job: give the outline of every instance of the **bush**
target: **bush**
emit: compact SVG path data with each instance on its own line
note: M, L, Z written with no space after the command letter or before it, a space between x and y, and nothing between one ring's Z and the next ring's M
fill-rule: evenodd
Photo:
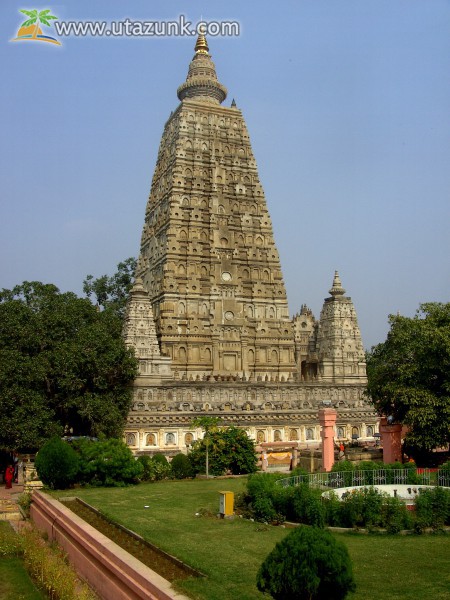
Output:
M262 564L257 575L257 587L262 592L267 592L276 600L337 600L345 598L348 592L356 590L353 577L351 562L346 547L335 539L328 531L307 527L299 527L278 543Z
M153 462L158 463L166 467L167 465L168 467L169 463L166 457L161 453L157 453L152 456L152 458Z
M448 487L450 486L450 461L443 464L438 471L437 476L438 481L439 485L445 486Z
M252 510L254 518L258 521L267 523L271 523L277 519L277 514L272 502L270 498L266 496L258 496L252 503Z
M256 469L257 458L256 457L254 443L248 436L246 432L233 426L211 430L208 433L203 439L195 441L189 456L190 461L195 473L201 473L205 472L206 459L206 443L208 445L209 473L213 475L222 475L228 471L234 474L241 474L254 473Z
M278 474L272 473L256 473L249 476L247 483L247 491L251 501L252 501L259 496L271 496L276 488L275 482L283 478L283 477Z
M70 445L58 437L54 437L44 444L36 456L35 465L38 475L42 482L47 486L53 489L65 489L76 481L79 470L80 463L78 455Z
M373 487L351 490L341 501L341 508L340 512L341 518L341 525L345 527L370 527L379 526L382 519L381 515L383 502L385 498L384 494L379 492Z
M403 529L411 529L412 527L413 520L411 515L406 507L398 498L388 496L384 498L381 513L381 526L386 528L389 533L397 533Z
M135 459L131 451L125 443L120 440L114 438L102 441L79 440L74 446L80 455L80 481L95 486L119 486L127 484L136 483L140 478L145 470L142 463Z
M94 600L98 597L91 591L87 585L79 580L75 571L68 561L65 553L54 543L47 545L36 531L30 528L21 528L21 540L24 565L29 574L38 587L45 592L45 597L54 599L75 600Z
M18 504L26 516L27 517L29 518L30 514L30 509L32 501L32 494L28 492L24 492L18 496L17 501Z
M431 527L437 530L442 528L445 524L450 524L450 492L440 487L437 487L431 490L425 489L415 498L416 516L416 530L421 532L424 528Z
M329 491L326 497L324 497L323 502L325 523L330 526L341 526L341 502L335 492Z
M140 481L152 482L159 481L168 478L171 473L171 467L166 458L161 454L157 454L152 457L145 455L140 456L137 460L143 467L143 471L140 477Z
M190 462L188 457L184 453L180 453L174 456L170 464L172 475L174 478L179 479L191 478L193 475L193 470Z
M322 528L324 525L324 506L321 501L321 491L309 488L308 484L302 484L295 488L293 503L294 517L296 522L303 523Z
M352 462L347 460L342 461L334 462L331 472L334 473L340 473L343 477L343 486L341 482L338 483L337 487L348 487L352 485L354 466Z
M373 461L361 461L357 467L357 469L364 472L364 485L373 485L374 481L373 480L373 471L376 471L380 469L380 464Z

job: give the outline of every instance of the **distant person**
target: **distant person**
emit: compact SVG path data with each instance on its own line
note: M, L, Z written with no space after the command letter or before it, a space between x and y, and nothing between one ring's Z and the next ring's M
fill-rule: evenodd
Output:
M13 458L14 478L14 482L17 483L18 483L19 460L18 454L19 453L15 452L13 454Z
M341 443L339 447L339 456L338 454L339 460L344 460L345 456L345 448L343 443Z
M13 466L9 464L6 469L4 477L5 484L5 488L7 489L11 489L12 488L12 484L14 477L14 470Z

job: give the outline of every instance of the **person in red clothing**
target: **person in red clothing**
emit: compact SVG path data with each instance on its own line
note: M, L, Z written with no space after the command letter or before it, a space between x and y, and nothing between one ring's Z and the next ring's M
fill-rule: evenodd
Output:
M14 469L12 465L8 465L6 469L4 478L5 484L5 488L8 489L12 488L12 482L14 478Z

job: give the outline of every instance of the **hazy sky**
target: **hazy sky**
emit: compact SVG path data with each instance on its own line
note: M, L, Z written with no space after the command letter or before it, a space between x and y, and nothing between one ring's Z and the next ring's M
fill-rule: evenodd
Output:
M273 224L292 315L305 302L318 317L336 268L356 307L364 344L368 348L386 338L388 313L412 315L422 301L450 301L450 2L446 0L391 0L201 1L83 0L61 3L22 4L14 0L2 0L0 8L0 65L2 76L0 99L1 256L0 287L9 288L25 280L40 280L81 294L84 276L112 274L118 262L138 253L144 214L164 122L178 104L176 89L185 79L195 40L191 37L63 37L61 47L39 42L10 42L24 18L18 9L50 9L61 20L176 20L182 13L190 20L237 20L241 27L240 37L209 37L209 45L220 81L228 87L227 107L233 97L245 116ZM55 35L55 28L44 28L49 35Z

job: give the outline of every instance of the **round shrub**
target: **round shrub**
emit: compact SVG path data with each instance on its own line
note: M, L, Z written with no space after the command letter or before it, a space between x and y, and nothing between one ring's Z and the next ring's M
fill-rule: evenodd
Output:
M157 453L152 456L152 460L156 463L159 463L165 466L166 466L169 464L167 458L161 453Z
M141 464L143 469L142 474L140 478L141 481L152 481L153 477L153 462L150 456L146 455L142 455L138 457L137 461Z
M252 505L252 509L254 518L258 521L269 523L273 522L276 518L277 514L273 506L273 504L270 498L265 496L257 496Z
M112 438L111 439L98 441L83 440L77 443L76 447L80 457L80 481L95 486L121 486L137 482L143 474L143 465L135 459L131 451L123 441Z
M348 552L345 546L334 538L328 531L309 527L299 527L278 543L262 564L257 576L257 586L260 591L268 593L276 600L340 600L345 598L348 592L356 590L352 572L352 567Z
M188 457L184 453L180 453L174 456L170 464L172 472L173 477L177 479L182 479L189 478L193 476L193 470L190 462Z
M35 466L39 477L44 484L53 489L64 489L76 481L79 470L79 457L72 447L67 443L58 437L54 437L45 443L36 455Z
M160 453L156 453L152 458L152 466L153 472L152 481L158 481L166 479L170 477L171 473L171 467L166 457Z

